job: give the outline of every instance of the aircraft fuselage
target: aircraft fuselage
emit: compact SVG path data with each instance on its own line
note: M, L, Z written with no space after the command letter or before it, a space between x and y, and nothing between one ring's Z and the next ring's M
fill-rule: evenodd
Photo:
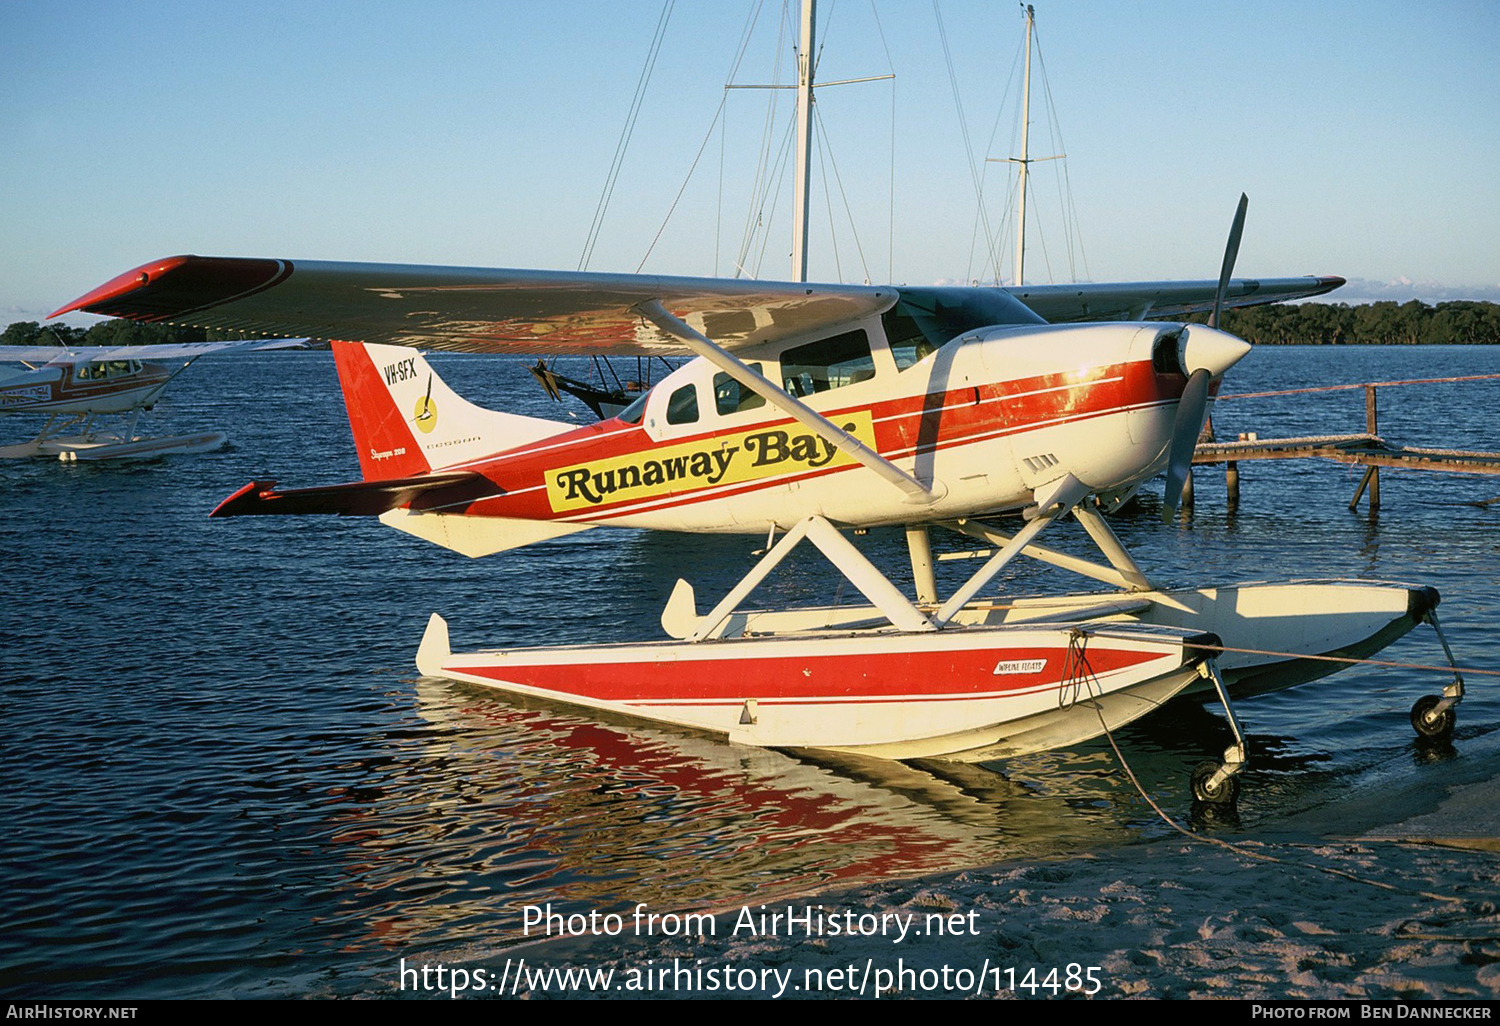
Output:
M703 359L691 361L661 381L642 404L618 418L542 438L506 452L456 463L441 462L444 401L431 397L427 374L380 374L399 409L437 415L438 431L424 435L415 416L408 417L409 443L387 448L420 450L435 469L476 471L502 493L434 511L495 518L702 532L760 532L816 514L842 525L869 526L910 522L915 512L938 520L1024 507L1038 487L1069 473L1101 495L1126 494L1159 471L1185 378L1175 363L1163 370L1162 345L1176 351L1175 324L991 327L953 341L898 370L890 348L875 347L847 380L816 378L827 366L795 363L795 345L741 356L793 392L806 385L805 404L931 489L932 499L920 507L835 445L734 384Z
M0 381L0 412L60 414L116 414L150 406L163 391L171 377L171 371L164 365L136 360L56 362L34 370L24 371Z

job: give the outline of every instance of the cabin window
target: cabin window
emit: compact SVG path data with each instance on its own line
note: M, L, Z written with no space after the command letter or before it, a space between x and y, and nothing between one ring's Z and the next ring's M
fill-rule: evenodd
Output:
M696 388L692 383L681 387L673 392L668 402L666 413L667 423L674 425L696 423L699 417Z
M723 415L756 409L765 405L765 398L725 372L716 373L713 379L716 410L718 414ZM762 364L752 362L749 367L758 373L762 372Z
M784 351L781 357L781 369L785 389L794 396L806 396L866 380L874 376L874 365L867 335L861 328Z

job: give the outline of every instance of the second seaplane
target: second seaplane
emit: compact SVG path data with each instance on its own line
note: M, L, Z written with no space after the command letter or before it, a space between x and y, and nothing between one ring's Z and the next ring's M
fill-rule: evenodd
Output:
M305 347L307 339L284 339L107 346L62 345L0 346L0 362L20 364L23 368L0 374L0 414L32 414L47 417L39 433L29 441L0 446L0 458L54 457L64 462L151 458L164 455L209 452L221 448L229 439L223 431L208 431L171 436L142 434L139 429L141 414L150 411L176 376L202 356L238 350L262 350Z
M679 581L661 619L670 640L451 653L444 620L434 613L416 657L422 673L706 731L749 745L840 750L891 758L993 759L1085 740L1147 713L1182 691L1218 692L1234 725L1229 695L1273 690L1324 676L1435 618L1435 590L1340 581L1165 590L1130 556L1105 517L1165 469L1167 517L1173 514L1218 381L1251 347L1216 327L1219 308L1323 294L1341 278L1232 279L1244 204L1218 281L973 288L864 286L185 256L160 260L117 277L63 309L139 319L363 340L333 346L363 480L288 490L269 480L250 482L214 509L213 516L322 513L376 516L386 525L474 557L601 527L780 536L740 583L704 614L687 582ZM685 355L691 358L617 416L586 427L483 409L454 394L415 348L477 352ZM743 602L795 545L813 544L868 600L852 606L744 611ZM1022 555L1104 582L1107 592L1003 601L980 593ZM948 596L939 595L928 536L935 525L976 537L990 548L979 570ZM915 591L908 595L846 538L848 529L905 526ZM1245 750L1237 725L1235 745L1193 779L1200 799L1231 796ZM1103 557L1089 561L1040 545L1039 536L1066 520L1078 523ZM1461 679L1420 705L1419 731L1451 731ZM1213 309L1210 325L1142 320ZM1020 514L1021 527L1009 532L987 518Z

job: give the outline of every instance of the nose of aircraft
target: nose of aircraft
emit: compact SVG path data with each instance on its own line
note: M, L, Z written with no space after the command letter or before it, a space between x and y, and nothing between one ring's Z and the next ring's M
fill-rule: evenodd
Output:
M1184 372L1189 375L1198 370L1206 370L1211 377L1218 377L1249 353L1252 347L1246 342L1221 330L1203 325L1193 324L1187 326L1181 356Z

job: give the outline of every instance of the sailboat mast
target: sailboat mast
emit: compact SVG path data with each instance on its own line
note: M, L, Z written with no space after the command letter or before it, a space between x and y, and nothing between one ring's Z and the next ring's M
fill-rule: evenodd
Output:
M1034 26L1034 7L1028 4L1025 8L1026 22L1026 55L1024 76L1019 167L1018 211L1015 259L1015 285L1019 286L1024 283L1024 267L1027 185L1029 162L1028 136L1029 132L1029 99L1031 75L1031 49Z
M811 165L812 117L814 62L814 32L816 0L804 0L801 13L800 47L798 57L797 144L793 221L793 281L802 282L807 280L809 205Z

